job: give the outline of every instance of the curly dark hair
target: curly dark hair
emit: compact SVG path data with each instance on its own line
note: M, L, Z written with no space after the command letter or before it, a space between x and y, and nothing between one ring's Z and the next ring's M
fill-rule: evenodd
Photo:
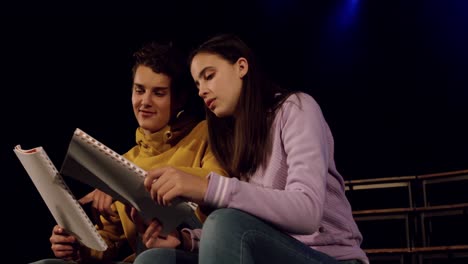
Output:
M199 122L205 118L205 114L202 100L199 96L195 85L190 75L188 66L186 63L186 54L172 43L165 44L152 41L145 44L133 54L134 62L132 70L134 76L136 71L139 66L145 66L151 68L154 72L167 75L171 80L171 117L169 123L173 132L178 131L184 132L174 141L184 136ZM183 114L178 117L178 113L183 109Z

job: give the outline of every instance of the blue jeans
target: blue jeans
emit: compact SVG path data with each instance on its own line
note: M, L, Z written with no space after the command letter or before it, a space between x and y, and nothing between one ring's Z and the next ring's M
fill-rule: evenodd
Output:
M303 264L316 264L320 263L324 264L361 263L356 260L352 260L344 262L340 262L329 256L313 249L299 241L275 228L263 221L251 215L236 209L219 209L210 214L203 226L203 231L200 243L198 258L196 253L188 252L172 249L150 249L143 252L136 258L134 264L172 263L183 264L194 264L198 263L205 264L217 263L230 264L248 264L259 263L269 264L274 263Z
M62 259L56 258L51 258L47 259L44 259L30 263L28 264L77 264L77 262L73 261L66 261ZM110 262L113 264L130 264L132 263L124 262Z

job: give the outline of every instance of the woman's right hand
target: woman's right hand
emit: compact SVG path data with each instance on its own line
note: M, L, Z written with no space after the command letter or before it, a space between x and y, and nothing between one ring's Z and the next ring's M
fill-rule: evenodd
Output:
M156 168L148 171L144 181L144 186L151 196L158 204L166 206L171 204L171 201L177 197L183 197L190 201L200 204L203 203L203 200L208 187L208 178L190 174L171 166L165 166L167 167Z
M50 239L51 244L51 248L55 256L56 257L64 260L71 261L76 261L80 260L80 246L79 242L76 237L69 234L60 226L56 225L53 229Z
M84 205L92 202L92 206L93 216L95 221L98 226L102 227L102 223L99 216L96 212L103 216L105 219L109 219L111 215L112 216L117 216L117 214L112 210L111 206L114 201L112 197L98 189L96 189L79 199L80 204Z
M151 221L145 222L136 209L132 207L130 212L130 216L135 225L137 232L139 232L142 240L143 245L147 248L175 248L179 246L181 242L178 231L176 230L164 237L159 235L162 229L162 226L156 218Z

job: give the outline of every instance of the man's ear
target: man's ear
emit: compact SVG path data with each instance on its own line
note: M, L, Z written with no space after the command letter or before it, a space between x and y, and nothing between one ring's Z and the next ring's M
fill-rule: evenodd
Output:
M177 97L172 95L171 96L171 105L172 103L171 110L175 112L171 114L172 118L176 118L177 114L182 110L183 110L184 106L186 106L188 98L188 94L185 92L181 91L178 95Z
M239 73L239 77L242 78L247 74L248 70L248 60L243 57L242 57L237 60L238 69Z

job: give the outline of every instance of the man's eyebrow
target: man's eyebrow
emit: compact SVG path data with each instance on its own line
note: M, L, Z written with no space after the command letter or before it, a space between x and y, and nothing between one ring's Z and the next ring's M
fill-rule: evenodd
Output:
M166 90L171 88L167 86L155 86L153 87L151 88L153 89L162 90Z
M170 89L170 87L168 86L154 86L152 87L151 88L151 89L164 90ZM140 88L144 88L146 87L142 84L137 83L133 83L133 85L138 87Z

